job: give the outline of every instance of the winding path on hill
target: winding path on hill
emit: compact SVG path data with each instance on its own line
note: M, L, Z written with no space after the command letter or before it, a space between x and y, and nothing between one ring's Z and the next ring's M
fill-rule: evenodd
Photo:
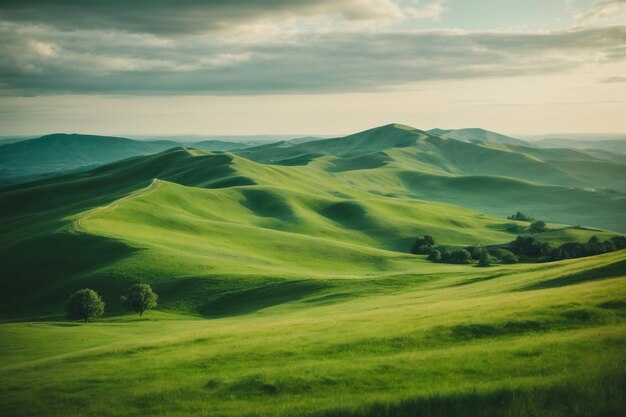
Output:
M77 230L81 229L86 230L83 226L81 222L105 210L111 209L112 210L116 208L120 204L127 201L146 195L155 190L159 183L159 179L154 178L150 184L145 188L135 191L128 195L116 200L104 206L97 207L80 216L72 222L72 228Z

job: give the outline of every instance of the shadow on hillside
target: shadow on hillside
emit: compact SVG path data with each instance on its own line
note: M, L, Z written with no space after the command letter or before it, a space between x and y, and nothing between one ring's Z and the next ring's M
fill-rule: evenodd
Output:
M17 318L27 315L31 317L64 310L65 303L70 294L79 289L88 287L94 289L106 299L112 297L119 298L119 286L126 280L114 279L98 279L89 275L132 254L137 250L117 240L88 234L64 232L27 239L13 245L3 251L2 278L0 285L0 314L7 318ZM59 317L50 317L49 320L55 320Z
M255 312L262 309L285 303L299 300L326 288L326 285L319 282L311 281L286 281L278 283L228 293L206 303L198 308L198 312L202 315L209 318L217 318L248 314Z
M285 198L271 191L254 189L246 189L241 191L245 198L242 204L256 215L258 216L275 218L284 221L291 221L295 220L294 212L288 203Z

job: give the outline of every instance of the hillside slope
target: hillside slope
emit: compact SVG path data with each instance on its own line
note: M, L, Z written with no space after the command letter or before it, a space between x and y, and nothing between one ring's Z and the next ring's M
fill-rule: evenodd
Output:
M371 129L341 138L312 141L300 144L284 143L271 144L237 151L240 155L258 162L294 166L312 166L329 171L343 171L382 168L392 166L425 173L444 175L483 175L511 177L535 182L546 185L560 185L581 187L612 188L622 191L626 190L626 165L626 160L609 161L575 150L540 149L524 146L526 142L478 140L472 141L458 140L398 124L392 124Z
M496 176L468 176L455 173L462 162L466 169L488 170L480 160L491 162L505 157L504 165L536 163L532 155L520 158L511 153L438 137L404 126L393 125L340 139L263 147L261 153L308 146L328 152L307 164L262 164L231 153L214 153L179 147L153 155L130 158L84 172L0 189L0 249L3 255L1 291L3 314L52 314L61 310L63 295L77 286L91 286L109 296L130 282L142 280L185 289L181 302L191 311L202 310L202 297L211 292L211 285L249 287L273 280L356 278L364 274L393 275L432 270L453 271L459 266L430 264L406 254L416 235L433 234L441 245L495 244L509 242L524 225L504 219L502 215L522 209L556 223L582 224L624 230L624 195L532 183ZM459 206L459 203L502 216L494 217ZM601 232L578 229L580 240ZM164 298L169 303L175 302L177 295ZM467 152L480 153L468 159ZM437 199L454 205L432 202Z
M74 171L84 171L91 168L136 156L154 154L171 148L183 146L183 142L168 140L135 140L119 137L115 137L75 134L53 134L0 146L0 185L28 181L53 175L57 175ZM206 140L193 143L195 148L211 151L226 151L246 147L241 143L216 140Z
M458 207L405 198L389 198L368 194L342 184L326 173L312 174L299 168L261 165L229 154L212 154L180 148L152 156L135 158L102 167L92 171L6 189L1 194L0 229L3 235L0 247L8 260L3 265L3 276L13 278L2 282L5 312L19 308L9 300L20 293L20 305L29 306L22 296L41 306L49 302L58 303L59 294L83 281L106 292L113 290L109 284L142 279L175 281L182 285L190 279L231 275L292 278L304 276L333 277L366 273L397 273L415 268L430 268L430 264L416 266L414 257L406 254L415 235L434 233L442 244L499 243L511 240L514 235L506 231L511 222ZM33 285L41 282L43 274L47 282L37 294L32 292Z

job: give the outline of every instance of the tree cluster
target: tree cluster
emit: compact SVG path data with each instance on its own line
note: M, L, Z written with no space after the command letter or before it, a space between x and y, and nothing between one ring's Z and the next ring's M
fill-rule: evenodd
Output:
M518 257L534 258L538 261L550 261L591 256L614 251L626 248L626 236L615 236L602 242L594 235L586 243L568 242L556 247L547 242L541 242L531 236L519 236L507 245L509 249L501 248L486 248L474 245L452 251L437 246L433 237L426 234L422 239L418 237L412 246L411 253L416 254L426 254L428 260L435 262L457 264L469 264L477 261L479 266L485 267L495 263L512 264L519 262Z
M472 256L467 250L463 249L453 251L449 251L444 248L438 248L433 237L429 235L426 235L422 238L417 238L412 246L411 251L412 254L424 254L428 255L427 259L433 262L449 263L456 264L468 264L472 262Z
M600 241L596 236L592 236L587 243L568 242L556 247L551 246L548 242L539 242L535 238L528 236L518 236L510 245L511 251L518 255L537 258L541 261L553 261L566 259L586 257L619 250L626 248L626 237L622 236L615 236L608 240Z
M77 291L69 297L66 307L67 315L69 319L80 319L86 322L103 315L105 304L99 294L94 290L86 288ZM144 311L153 308L157 305L157 294L152 291L151 287L147 284L135 284L130 288L125 296L121 297L122 305L131 310L138 313L141 317Z
M413 244L411 248L411 254L430 254L436 247L435 242L433 237L429 235L426 235L422 238L417 238Z
M508 219L512 220L521 221L533 222L535 219L530 216L528 216L525 214L519 211L518 212L510 216L508 216Z

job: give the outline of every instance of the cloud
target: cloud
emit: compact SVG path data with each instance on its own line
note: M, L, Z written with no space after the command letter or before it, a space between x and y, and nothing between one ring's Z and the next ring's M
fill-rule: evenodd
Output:
M427 80L464 79L564 72L586 65L623 62L626 58L626 27L603 27L546 33L474 32L443 30L405 32L344 32L295 34L257 42L231 40L204 35L167 39L152 35L102 31L62 31L39 26L26 26L6 23L0 25L0 54L4 57L0 64L0 91L5 95L24 95L66 93L141 94L247 94L376 91Z
M426 4L424 9L410 7L408 12L393 0L200 0L183 0L179 1L163 0L53 0L3 0L0 4L0 15L4 21L28 24L45 25L64 30L116 30L137 33L147 33L167 36L202 33L213 31L230 31L249 25L257 25L264 22L281 22L296 19L320 18L338 16L348 21L381 21L392 22L411 17L419 17L420 12L425 17L433 17L441 13L439 0L432 4Z

